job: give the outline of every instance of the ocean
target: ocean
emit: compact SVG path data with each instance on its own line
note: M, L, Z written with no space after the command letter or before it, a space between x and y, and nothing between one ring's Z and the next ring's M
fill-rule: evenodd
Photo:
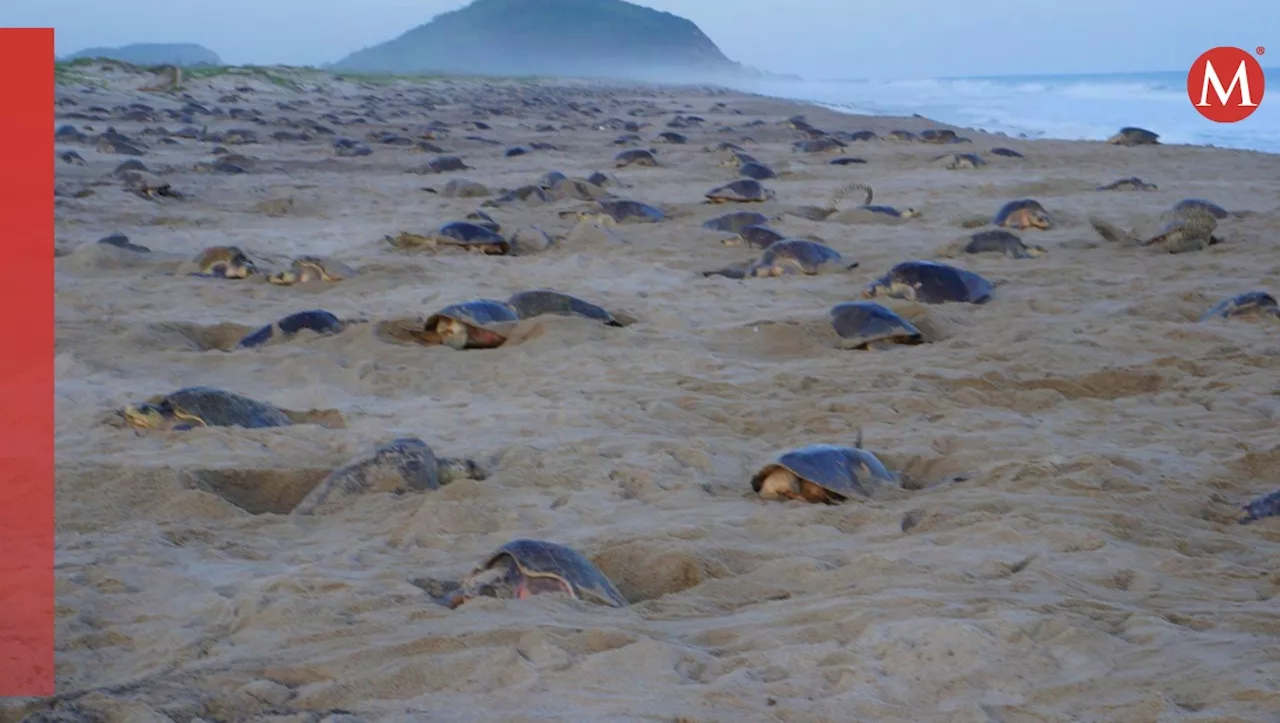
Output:
M1140 126L1158 133L1164 143L1206 145L1280 153L1280 95L1265 98L1251 116L1236 124L1218 124L1201 117L1192 106L1186 92L1186 72L1169 71L1145 73L1017 76L880 81L861 80L805 81L760 81L742 90L816 103L843 112L884 115L920 115L949 124L1035 138L1103 140L1124 126ZM1280 79L1280 67L1265 70L1270 78Z

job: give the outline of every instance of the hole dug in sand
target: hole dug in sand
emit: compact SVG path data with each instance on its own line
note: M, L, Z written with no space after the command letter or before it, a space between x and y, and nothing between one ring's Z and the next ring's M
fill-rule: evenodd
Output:
M150 325L135 343L139 347L153 347L159 349L184 349L194 351L230 351L236 348L238 342L258 327L229 323L206 325L182 322L166 322Z
M185 475L196 488L209 492L252 514L288 514L303 500L312 489L330 474L331 469L260 469L226 468L188 471Z

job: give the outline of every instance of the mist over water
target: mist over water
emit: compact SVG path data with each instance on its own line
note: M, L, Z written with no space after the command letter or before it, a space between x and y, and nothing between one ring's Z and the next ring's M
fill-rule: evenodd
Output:
M860 114L919 115L950 124L1030 137L1081 140L1103 140L1124 126L1140 126L1158 133L1164 143L1206 145L1280 153L1280 97L1271 98L1269 93L1251 116L1236 124L1217 124L1197 114L1186 93L1186 74L1178 72L1149 73L953 78L884 81L864 80L810 80L791 82L768 80L733 85L751 92L818 103L837 110ZM1280 67L1268 70L1269 77L1280 78Z

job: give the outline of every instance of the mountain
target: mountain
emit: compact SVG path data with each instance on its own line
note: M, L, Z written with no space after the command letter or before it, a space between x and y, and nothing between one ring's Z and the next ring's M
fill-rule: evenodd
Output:
M624 77L641 79L704 78L752 72L730 60L693 22L678 16L618 0L477 0L459 10L443 13L389 41L357 51L329 67L334 71L381 72L403 74L460 74L510 76Z
M88 58L107 58L121 61L140 66L173 65L187 66L198 65L223 65L222 61L216 53L198 44L186 43L136 43L112 48L102 47L88 48L69 55L63 59L67 61Z

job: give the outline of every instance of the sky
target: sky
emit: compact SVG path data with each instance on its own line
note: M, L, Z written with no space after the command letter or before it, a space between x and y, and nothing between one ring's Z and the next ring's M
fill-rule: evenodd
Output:
M1041 0L912 0L908 2L848 0L641 0L636 3L671 12L694 21L731 59L768 71L798 74L808 79L907 78L1129 72L1186 69L1203 50L1223 44L1251 49L1273 43L1280 54L1280 3L1275 0ZM61 56L91 46L113 46L136 42L195 42L210 48L229 64L322 64L398 35L438 14L465 5L467 0L216 0L212 3L175 0L6 0L0 3L0 27L55 27L56 53Z

